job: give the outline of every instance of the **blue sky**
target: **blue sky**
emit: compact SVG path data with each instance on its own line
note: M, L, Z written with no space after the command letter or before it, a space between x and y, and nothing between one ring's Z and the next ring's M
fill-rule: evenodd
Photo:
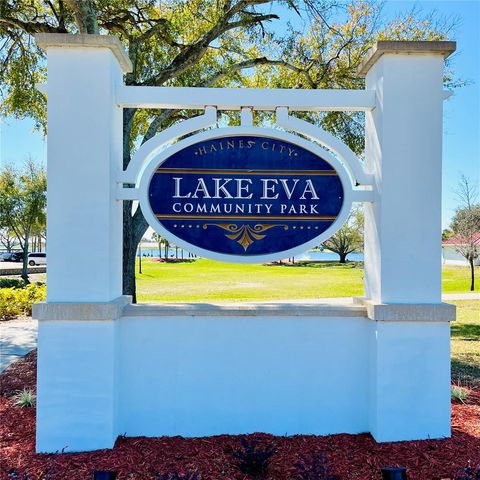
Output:
M443 195L442 222L444 227L447 227L457 205L457 201L454 191L461 173L465 175L478 185L480 174L480 52L480 1L386 1L384 15L388 19L415 6L420 7L424 13L434 10L438 13L456 18L457 26L452 39L457 41L457 51L454 55L451 62L457 77L470 83L466 86L456 89L454 94L444 105ZM0 139L0 165L10 163L20 166L29 155L39 163L46 163L46 143L39 132L33 132L33 122L28 120L18 121L9 119L1 124Z

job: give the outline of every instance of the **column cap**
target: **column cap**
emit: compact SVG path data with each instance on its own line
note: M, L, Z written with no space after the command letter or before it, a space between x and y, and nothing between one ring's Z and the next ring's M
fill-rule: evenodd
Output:
M129 73L133 71L133 67L131 62L120 41L117 37L110 35L88 34L69 34L47 33L36 33L35 40L38 46L45 50L50 47L74 48L77 47L100 48L107 48L111 50L119 63L123 73Z
M444 59L452 54L456 49L456 41L387 41L383 40L377 42L367 53L366 57L357 69L357 74L362 77L366 76L371 67L375 64L382 55L387 54L416 55L434 54L443 55Z

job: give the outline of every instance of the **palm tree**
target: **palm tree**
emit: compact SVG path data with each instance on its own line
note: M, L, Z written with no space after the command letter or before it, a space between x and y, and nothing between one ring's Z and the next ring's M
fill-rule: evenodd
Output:
M155 232L152 235L152 239L158 243L159 254L158 256L160 261L161 257L161 245L164 240L162 236Z

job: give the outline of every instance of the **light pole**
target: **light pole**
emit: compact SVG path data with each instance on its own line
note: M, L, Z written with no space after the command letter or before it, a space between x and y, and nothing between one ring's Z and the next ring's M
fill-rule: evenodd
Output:
M141 242L140 242L138 247L139 253L139 274L142 274L142 259L141 246Z

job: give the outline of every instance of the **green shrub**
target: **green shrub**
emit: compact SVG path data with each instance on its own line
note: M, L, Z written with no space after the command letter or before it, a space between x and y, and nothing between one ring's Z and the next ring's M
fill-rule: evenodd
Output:
M45 300L46 296L46 289L45 285L29 284L25 288L17 290L18 300L21 305L22 310L24 315L30 316L32 313L32 308L33 304Z
M16 297L16 289L12 288L4 288L0 289L0 320L8 320L14 318L22 313Z
M25 283L22 279L8 278L0 278L0 288L23 288L25 287Z
M459 385L452 385L451 388L451 398L453 401L457 401L463 403L468 399L469 393L467 389Z
M25 388L24 390L15 395L14 399L14 403L16 406L23 407L31 407L35 406L36 398L36 396L31 389Z
M32 305L46 299L46 289L45 285L30 284L23 288L4 288L0 289L0 320L8 320L16 317L20 315L25 315L30 316L32 312Z

